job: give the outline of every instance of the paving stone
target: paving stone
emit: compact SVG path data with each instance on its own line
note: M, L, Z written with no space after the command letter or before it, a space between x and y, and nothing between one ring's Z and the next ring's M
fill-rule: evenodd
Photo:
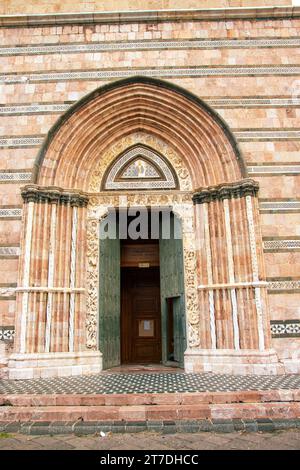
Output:
M208 392L219 392L281 390L293 390L300 389L300 374L295 374L272 376L264 376L254 375L244 376L224 374L196 373L188 374L181 372L148 372L147 374L141 373L109 373L86 376L62 377L19 380L6 380L0 379L0 394L27 394L32 395L47 394L51 395L56 394L125 394L148 393L179 393Z

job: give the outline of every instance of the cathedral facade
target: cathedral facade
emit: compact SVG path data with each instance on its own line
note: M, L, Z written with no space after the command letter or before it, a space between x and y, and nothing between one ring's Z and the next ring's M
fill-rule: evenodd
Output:
M187 372L210 372L234 374L269 374L300 373L300 38L300 8L289 0L271 0L213 1L198 2L191 0L156 2L147 1L37 2L6 0L0 6L1 69L0 206L0 377L15 379L92 374L125 364L160 364L183 368Z

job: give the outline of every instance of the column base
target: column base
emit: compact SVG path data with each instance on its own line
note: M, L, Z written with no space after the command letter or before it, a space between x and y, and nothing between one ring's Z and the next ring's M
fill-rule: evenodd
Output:
M190 373L199 373L210 372L218 374L247 375L270 375L285 374L285 369L283 364L279 362L276 352L272 349L263 351L253 350L239 350L239 351L227 349L213 350L201 349L195 350L186 350L184 360L185 368L185 372Z
M8 379L28 379L52 377L72 376L79 375L89 375L99 373L102 369L102 354L98 351L84 351L80 352L63 352L45 353L23 354L12 354L9 359L8 366Z

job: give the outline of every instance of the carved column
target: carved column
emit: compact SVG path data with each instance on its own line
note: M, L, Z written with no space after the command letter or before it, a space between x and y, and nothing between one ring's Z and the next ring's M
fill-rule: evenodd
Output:
M275 352L270 349L270 331L265 272L262 253L262 241L259 229L259 219L257 199L258 183L249 179L239 182L201 189L194 194L193 199L195 206L196 224L198 275L199 282L198 290L200 309L200 349L189 349L186 354L187 369L194 371L207 371L237 373L255 373L260 374L281 372Z
M87 197L83 192L67 191L55 187L45 188L34 185L28 185L21 190L24 203L24 224L19 281L17 289L18 301L15 352L9 362L9 377L14 378L24 378L59 375L70 375L99 372L101 364L99 353L86 350L85 336L86 306L84 274L85 270L86 246L85 232Z

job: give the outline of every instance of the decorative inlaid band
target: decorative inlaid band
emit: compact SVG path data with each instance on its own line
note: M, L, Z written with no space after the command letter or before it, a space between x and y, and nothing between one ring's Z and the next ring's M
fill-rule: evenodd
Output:
M7 246L0 246L0 256L10 257L11 256L15 257L20 255L20 247L17 246L13 247Z
M76 257L77 253L76 251L77 235L78 215L77 211L77 207L73 207L72 222L71 247L71 252L70 275L70 289L73 291L70 296L69 325L69 352L74 352L74 339L75 317L75 293L74 293L76 278Z
M82 53L129 50L144 50L193 49L239 48L247 49L252 48L295 47L300 46L300 38L290 38L274 39L259 38L257 39L212 39L208 40L204 39L176 40L169 41L165 40L126 41L106 42L101 42L86 44L66 44L46 45L42 44L38 45L29 45L14 47L0 47L0 56L21 55L32 55L70 53Z
M207 188L200 188L195 192L193 196L193 200L194 204L200 204L207 203L211 202L215 200L222 200L232 198L239 198L244 197L250 195L256 196L258 192L259 186L258 182L250 179L245 179L239 182L229 183L223 184Z
M30 182L32 177L32 173L30 172L0 172L0 183L9 183L26 182Z
M264 281L259 281L255 282L236 282L220 284L200 285L198 287L199 290L215 290L234 289L244 289L249 288L264 287L268 287L268 282Z
M14 291L19 292L31 292L60 293L83 293L85 292L85 288L81 288L61 287L50 287L46 286L44 287L18 287L14 289Z
M250 245L250 251L252 268L253 278L253 282L259 282L259 273L258 264L257 249L255 229L254 222L253 210L252 197L251 195L246 195L246 211L247 215L248 229ZM259 344L259 348L261 351L265 349L264 331L263 324L263 311L261 295L261 289L258 285L258 287L254 287L255 297L255 301L257 316L258 340Z
M0 298L11 298L11 297L15 298L16 288L14 287L4 287L0 288Z
M262 213L271 211L275 213L277 212L279 213L282 212L289 212L300 211L300 200L298 201L293 200L291 201L260 201L259 205L261 214Z
M56 235L56 225L57 221L56 219L57 207L54 203L51 208L50 236L49 245L48 271L48 284L49 288L53 287L54 276L55 272L55 257ZM53 292L49 292L47 297L46 314L45 340L45 353L50 352L51 339L52 319Z
M300 132L299 128L294 130L285 131L275 130L243 130L241 131L237 130L233 130L234 135L238 140L242 142L253 141L267 141L296 140L300 140ZM21 136L17 137L10 137L0 138L0 148L15 148L38 147L43 143L45 137L43 134L42 136L24 137ZM288 165L283 165L286 173L288 169ZM257 167L252 166L256 169ZM299 73L300 75L300 68Z
M22 209L20 208L1 208L0 211L0 219L19 218L21 218L22 214Z
M296 140L300 139L300 129L286 130L280 131L282 130L259 130L233 131L235 136L238 140L242 142L251 141L262 141L269 140L273 141L282 140Z
M16 137L0 138L0 148L16 148L31 147L35 147L39 146L43 143L44 139L44 136L39 136L37 137Z
M273 338L281 338L296 337L294 338L300 337L300 320L286 320L284 321L278 320L276 321L271 321L270 329ZM15 334L15 326L0 326L0 341L7 342L13 342Z
M274 292L278 292L283 291L281 292L290 291L296 291L296 292L300 291L300 280L273 280L268 282L268 290L270 293Z
M284 98L263 97L259 98L255 97L243 98L232 98L228 97L214 98L214 99L203 97L203 100L209 105L216 108L223 108L256 107L277 107L300 106L300 98L295 97L291 98L288 97ZM74 101L68 103L40 104L18 105L10 105L0 106L0 115L38 114L42 114L46 113L53 114L64 112L68 110L71 105L75 103Z
M7 342L11 342L14 340L15 332L15 327L13 326L0 326L0 341Z
M272 337L275 338L283 338L300 337L300 320L275 320L270 322L271 324L271 329Z
M107 80L117 78L126 78L134 76L163 77L175 78L176 77L190 77L213 76L259 76L280 75L287 76L300 74L300 66L283 66L285 65L273 66L219 66L211 67L207 66L190 68L154 68L146 69L142 68L138 69L130 68L115 70L95 70L64 72L40 73L5 75L0 75L0 83L6 84L21 83L27 83L57 81L82 80Z
M24 202L37 202L63 204L69 204L72 206L76 206L83 207L87 206L88 200L88 196L82 192L76 191L66 191L61 188L53 187L41 187L37 185L25 185L21 190L21 194Z
M263 242L264 249L265 251L272 250L296 250L300 249L300 240L267 240Z
M247 165L248 173L252 175L258 175L256 176L262 175L260 176L267 175L265 176L280 174L300 174L300 165L295 164L283 165L269 165L265 164L267 165Z

